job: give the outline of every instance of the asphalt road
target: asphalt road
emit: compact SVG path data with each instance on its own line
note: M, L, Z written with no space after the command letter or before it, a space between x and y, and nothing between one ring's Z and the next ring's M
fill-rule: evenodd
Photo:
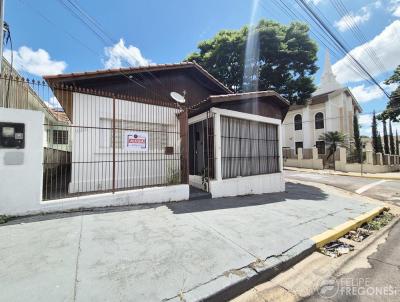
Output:
M309 298L304 300L304 302L335 301L339 302L346 301L359 301L363 302L376 301L400 301L400 255L399 251L400 231L400 223L397 223L390 232L386 242L378 247L377 251L368 257L370 268L362 268L356 269L349 273L330 279L316 294Z
M388 202L394 203L400 205L400 181L394 180L384 180L368 178L345 176L326 174L322 174L285 170L284 175L287 180L293 179L295 180L306 181L324 184L336 187L365 196Z

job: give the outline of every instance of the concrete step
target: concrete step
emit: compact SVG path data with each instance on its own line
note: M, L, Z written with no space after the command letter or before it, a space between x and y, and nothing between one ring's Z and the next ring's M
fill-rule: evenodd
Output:
M196 188L192 186L190 186L190 193L189 200L195 200L210 199L212 198L211 193L204 191L200 189Z

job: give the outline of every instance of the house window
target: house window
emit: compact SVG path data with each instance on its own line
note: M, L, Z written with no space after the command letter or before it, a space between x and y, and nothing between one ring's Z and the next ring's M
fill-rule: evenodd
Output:
M222 116L221 119L221 141L222 177L223 179L232 178L239 176L244 176L266 174L276 173L280 171L279 160L280 155L279 148L278 126L276 125Z
M315 129L323 129L324 127L324 117L323 113L320 112L315 115Z
M318 150L318 154L325 154L326 152L325 141L316 141L316 145L315 145Z
M303 142L295 142L295 152L297 155L298 151L299 148L303 149Z
M53 130L53 144L61 144L65 145L68 144L68 131L66 130Z
M123 120L115 120L115 145L116 149L123 149L123 139L125 131L139 131L148 133L149 147L149 151L164 152L165 148L168 144L168 131L167 126L163 124L151 123ZM100 127L102 130L100 145L103 148L113 148L113 128L112 119L102 118L100 120Z
M295 115L294 120L295 130L302 130L302 116L300 114L296 114L298 115Z

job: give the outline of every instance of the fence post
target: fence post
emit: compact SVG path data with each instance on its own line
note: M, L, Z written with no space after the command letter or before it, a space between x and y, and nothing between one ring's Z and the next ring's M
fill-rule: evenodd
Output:
M189 182L189 146L188 127L189 129L188 120L188 109L185 107L182 112L179 113L178 116L180 127L181 149L181 183L184 184L188 184Z
M116 172L115 165L116 154L115 150L116 148L115 143L116 133L115 120L116 116L115 109L116 105L115 96L113 96L113 114L112 131L113 141L112 139L113 144L112 149L113 147L112 164L112 192L115 193L115 176Z
M366 153L366 164L371 164L372 166L373 162L373 151L369 150L367 150Z
M340 147L339 148L339 158L340 156L339 160L341 164L345 165L347 162L347 155L346 148Z
M313 160L317 160L318 158L318 149L315 147L313 147L312 150L312 158Z
M297 159L300 160L298 161L303 160L303 150L302 148L298 148L297 151Z
M383 165L383 162L382 153L378 152L377 154L376 152L377 159L376 157L377 161L376 164L379 165Z

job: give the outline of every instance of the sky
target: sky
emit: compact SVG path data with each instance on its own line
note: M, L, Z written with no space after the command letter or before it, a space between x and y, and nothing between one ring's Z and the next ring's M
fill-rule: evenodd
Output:
M219 31L225 29L238 29L250 22L253 4L251 0L204 0L200 1L176 0L149 0L143 1L117 0L112 2L104 0L73 0L106 30L107 38L102 40L62 5L67 0L5 0L5 19L10 27L14 52L14 65L23 75L31 78L49 74L55 74L151 64L180 62L197 49L198 43L202 40L211 38ZM353 56L363 63L380 84L389 77L400 62L400 0L342 0L346 8L346 17L340 16L331 4L338 0L306 0L315 6L321 16L327 19L331 29L341 37ZM356 73L346 57L331 49L330 50L334 73L341 84L350 88L364 110L360 117L361 134L370 135L371 111L381 112L385 107L387 99L377 86L371 85ZM259 0L255 13L255 19L267 18L286 24L302 18L299 14L296 18L289 16L278 7L275 0ZM323 65L326 47L317 40L319 47L317 65L321 68L314 77L318 85ZM362 36L362 40L349 28L348 23L358 26ZM296 5L294 0L284 0L289 7L301 11ZM4 55L9 59L11 51L8 43ZM371 60L371 52L380 60ZM394 87L384 87L389 93ZM394 129L400 130L400 125L395 125Z

